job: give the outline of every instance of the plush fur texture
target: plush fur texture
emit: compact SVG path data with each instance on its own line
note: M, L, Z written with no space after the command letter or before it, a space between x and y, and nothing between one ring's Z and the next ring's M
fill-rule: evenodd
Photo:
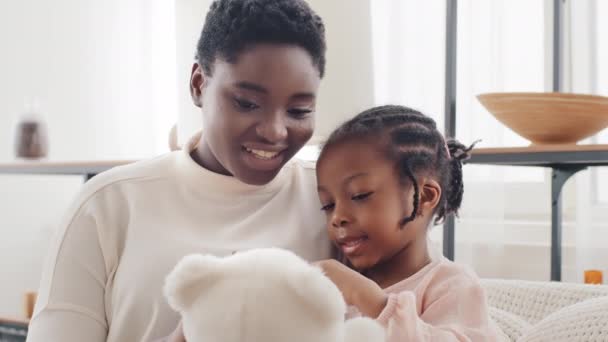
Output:
M384 340L384 329L373 320L361 318L344 322L346 307L339 289L317 268L312 266L292 253L281 249L258 249L238 253L224 259L208 255L191 255L182 259L166 279L165 292L171 306L182 315L185 337L190 342L342 342L375 342Z

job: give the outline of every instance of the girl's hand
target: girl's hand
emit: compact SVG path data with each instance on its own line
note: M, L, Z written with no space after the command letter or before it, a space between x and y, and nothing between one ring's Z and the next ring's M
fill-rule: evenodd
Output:
M181 320L177 327L171 334L171 335L167 337L166 341L169 342L186 342L185 336L184 335L182 325L182 324Z
M343 294L344 299L347 304L356 306L363 315L373 318L377 318L385 307L387 302L388 297L376 283L351 269L335 260L324 260L313 264L322 269L327 277L330 278Z

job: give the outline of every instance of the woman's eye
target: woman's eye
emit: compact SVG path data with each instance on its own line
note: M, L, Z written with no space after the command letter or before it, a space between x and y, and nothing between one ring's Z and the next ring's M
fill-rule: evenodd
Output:
M250 101L243 99L235 98L234 100L237 106L241 109L245 111L250 111L258 108L260 107L256 104Z
M303 109L296 108L292 109L289 109L288 112L289 115L295 118L302 118L313 112L313 110L309 109Z
M326 212L331 210L333 209L335 205L332 203L328 204L327 204L323 206L322 206L321 210Z
M362 201L370 197L373 193L374 192L366 192L368 193L363 193L352 196L351 199L355 201Z

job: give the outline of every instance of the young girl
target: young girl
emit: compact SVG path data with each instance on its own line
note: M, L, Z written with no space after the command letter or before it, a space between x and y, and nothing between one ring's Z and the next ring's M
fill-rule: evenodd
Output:
M473 272L442 257L431 259L427 243L427 235L431 222L438 223L448 215L456 214L463 196L462 163L470 149L454 140L445 141L431 118L409 108L398 106L383 106L370 109L358 115L334 131L323 148L317 163L318 191L323 210L326 214L329 237L342 253L348 266L333 260L318 263L341 290L347 303L352 306L352 315L363 315L375 318L387 328L388 341L490 341L499 339L499 332L489 319L485 296L478 279Z

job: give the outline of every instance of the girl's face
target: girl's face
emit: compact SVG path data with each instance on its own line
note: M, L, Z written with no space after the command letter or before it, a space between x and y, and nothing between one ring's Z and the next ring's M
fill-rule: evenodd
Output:
M320 81L318 69L314 66L310 55L302 48L289 45L259 44L245 50L231 63L217 58L213 66L212 76L206 76L198 63L193 66L191 81L191 93L194 103L202 109L203 117L203 137L197 149L195 157L207 168L218 173L234 176L245 183L257 185L265 184L272 180L283 166L312 137L314 125L315 100Z
M399 222L412 214L414 189L411 185L404 186L400 181L394 161L388 160L384 152L379 150L370 139L356 140L351 139L329 147L322 155L317 164L318 191L323 210L326 212L329 237L349 261L356 270L364 271L385 264L401 254L414 244L424 243L426 247L426 233L429 218L422 215L402 227ZM420 212L425 211L425 203L420 203Z

